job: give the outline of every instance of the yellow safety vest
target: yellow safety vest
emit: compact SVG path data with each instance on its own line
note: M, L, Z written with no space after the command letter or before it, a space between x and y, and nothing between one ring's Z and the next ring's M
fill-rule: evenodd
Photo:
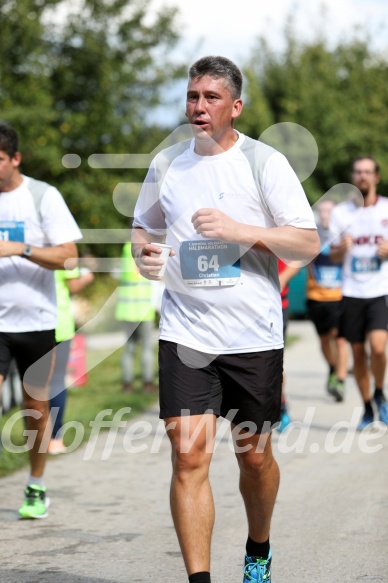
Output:
M118 301L116 307L115 316L116 320L136 322L154 320L155 316L155 309L153 303L152 283L141 275L132 256L131 249L131 243L126 243L123 248L121 262L121 275L118 293Z

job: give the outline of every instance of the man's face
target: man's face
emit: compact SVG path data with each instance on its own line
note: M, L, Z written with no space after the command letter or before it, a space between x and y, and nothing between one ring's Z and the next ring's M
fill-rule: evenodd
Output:
M375 164L373 160L365 159L361 159L354 163L351 174L352 183L359 189L364 197L368 194L370 190L375 188L379 181L379 175L376 171Z
M326 201L321 201L318 206L318 212L320 224L322 228L327 229L329 226L329 221L331 212L334 206L334 202L328 200Z
M240 114L242 107L242 103L241 99L233 99L224 79L214 79L206 74L204 77L194 79L189 82L187 93L186 108L186 115L190 124L198 128L195 134L197 139L207 139L210 137L217 142L232 126L232 120L236 118Z
M13 181L16 173L18 173L18 169L20 162L21 158L19 153L16 153L12 159L5 151L0 150L0 191L5 191L13 189Z

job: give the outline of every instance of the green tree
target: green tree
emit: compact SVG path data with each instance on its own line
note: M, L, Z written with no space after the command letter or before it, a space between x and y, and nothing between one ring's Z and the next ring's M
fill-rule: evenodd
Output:
M147 153L158 145L166 131L148 122L150 111L160 103L163 89L183 74L183 68L170 60L170 52L179 39L175 23L177 8L164 8L151 20L149 16L149 0L82 0L78 2L54 0L4 0L0 9L0 104L1 118L12 124L20 133L24 173L55 184L61 190L80 226L84 228L116 228L128 226L128 218L119 213L112 202L112 193L119 182L138 182L145 176L145 170L95 169L88 166L88 157L93 154ZM61 161L66 154L75 154L73 168L66 167ZM64 13L63 22L55 24L55 14L59 7ZM95 250L103 256L111 254L108 246Z
M372 154L380 161L382 169L381 193L388 194L388 118L386 114L388 106L388 86L387 82L388 62L386 56L372 52L367 38L357 38L330 48L322 37L308 44L299 40L291 25L286 31L286 47L281 53L274 51L264 39L260 39L244 70L247 82L245 107L239 122L239 129L256 138L270 125L282 122L294 122L308 129L316 140L319 151L318 163L313 175L303 184L312 203L336 183L349 181L349 163L352 158L361 154Z

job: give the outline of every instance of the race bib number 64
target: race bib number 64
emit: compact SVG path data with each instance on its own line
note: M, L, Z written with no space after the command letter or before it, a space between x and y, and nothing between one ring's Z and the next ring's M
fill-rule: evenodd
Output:
M224 242L217 240L201 240L197 241L185 241L181 243L180 250L180 261L182 277L186 284L193 287L218 286L232 286L236 284L240 277L240 250L238 244Z

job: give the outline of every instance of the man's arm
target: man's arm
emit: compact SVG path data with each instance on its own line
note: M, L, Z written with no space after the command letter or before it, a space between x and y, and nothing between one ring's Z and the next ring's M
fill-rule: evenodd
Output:
M94 281L94 274L91 272L87 272L85 273L81 273L78 277L69 279L66 280L67 285L71 294L77 294Z
M346 252L353 246L353 240L350 235L346 235L342 237L338 245L333 245L330 250L330 258L333 263L338 264L344 263L343 262Z
M287 261L301 261L307 264L320 253L320 241L316 229L299 228L291 226L283 226L268 228L247 225L240 223L218 210L210 208L198 210L192 217L192 222L196 233L206 238L213 238L244 245L275 256Z
M31 255L25 259L49 270L64 269L72 269L77 266L78 260L78 253L76 244L73 242L68 242L52 247L43 247L31 246ZM26 244L22 242L0 241L0 257L23 256L23 251Z

